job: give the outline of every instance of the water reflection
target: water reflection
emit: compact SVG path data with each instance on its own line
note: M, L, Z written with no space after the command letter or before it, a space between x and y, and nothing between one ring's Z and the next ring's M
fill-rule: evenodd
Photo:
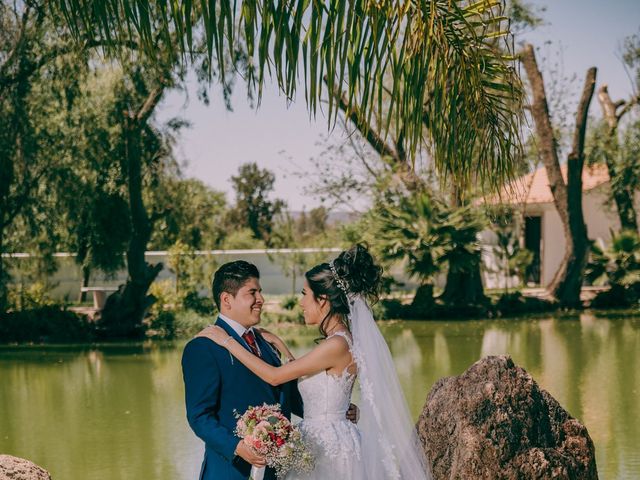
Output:
M129 344L92 347L0 348L0 452L29 458L49 469L55 478L93 480L151 478L161 480L196 479L203 447L188 428L184 417L183 390L180 366L181 344ZM602 478L640 479L640 338L640 318L600 318L586 312L580 316L537 320L501 320L466 322L391 322L380 325L393 354L399 376L413 415L417 417L431 386L441 377L460 374L474 362L486 355L509 354L522 366L572 414L586 424L596 445L598 466ZM299 354L311 348L317 332L289 329L280 332L295 343L295 351Z

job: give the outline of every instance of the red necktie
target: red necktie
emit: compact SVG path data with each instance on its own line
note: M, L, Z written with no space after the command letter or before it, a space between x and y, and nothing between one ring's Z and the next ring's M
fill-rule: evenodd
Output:
M242 336L242 337L246 342L250 348L253 353L257 356L260 357L260 352L256 343L256 340L253 332L249 330L247 330Z

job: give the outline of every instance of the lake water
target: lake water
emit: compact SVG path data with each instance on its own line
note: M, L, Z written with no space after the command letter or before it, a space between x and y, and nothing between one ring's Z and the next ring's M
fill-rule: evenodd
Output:
M185 419L180 361L183 342L96 346L0 347L0 452L30 459L49 470L55 480L191 480L196 478L204 447L189 429ZM443 376L458 375L484 355L509 354L522 366L572 414L586 425L596 446L597 461L601 479L639 479L640 473L640 317L599 318L589 312L577 316L532 320L491 320L467 322L391 322L380 325L392 351L402 384L416 419L432 383ZM311 348L316 332L299 326L280 331L300 353Z

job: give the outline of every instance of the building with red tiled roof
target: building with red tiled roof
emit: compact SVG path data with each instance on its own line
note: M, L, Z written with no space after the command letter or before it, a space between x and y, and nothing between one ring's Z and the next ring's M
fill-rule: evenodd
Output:
M530 282L544 287L550 284L562 260L566 243L562 223L555 206L547 175L546 169L542 167L533 172L523 176L504 186L498 194L484 199L484 204L501 205L511 205L522 213L521 217L524 222L522 232L524 246L534 253L534 264L531 269ZM610 181L606 164L595 164L584 168L582 177L583 187L583 212L589 238L603 245L608 243L612 232L619 230L620 226L615 204L609 202ZM565 181L567 169L564 164L561 168ZM636 211L640 211L640 198L636 198L637 207ZM491 235L484 235L488 240Z
M546 169L543 167L519 178L503 187L499 194L493 196L484 201L488 204L507 204L516 205L553 203L553 197L549 185ZM609 182L609 176L607 167L603 164L595 164L593 165L584 167L582 176L583 188L584 192L589 191L602 185ZM566 182L567 174L567 164L561 166L561 173Z

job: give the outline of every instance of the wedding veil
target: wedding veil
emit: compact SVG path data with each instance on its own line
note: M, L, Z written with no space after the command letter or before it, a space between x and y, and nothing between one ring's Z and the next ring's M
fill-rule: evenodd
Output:
M362 295L349 296L350 310L350 323L353 340L353 355L357 365L361 392L360 418L358 426L362 434L362 457L367 473L367 478L371 480L430 480L431 476L404 397L388 346L375 322L370 308Z

